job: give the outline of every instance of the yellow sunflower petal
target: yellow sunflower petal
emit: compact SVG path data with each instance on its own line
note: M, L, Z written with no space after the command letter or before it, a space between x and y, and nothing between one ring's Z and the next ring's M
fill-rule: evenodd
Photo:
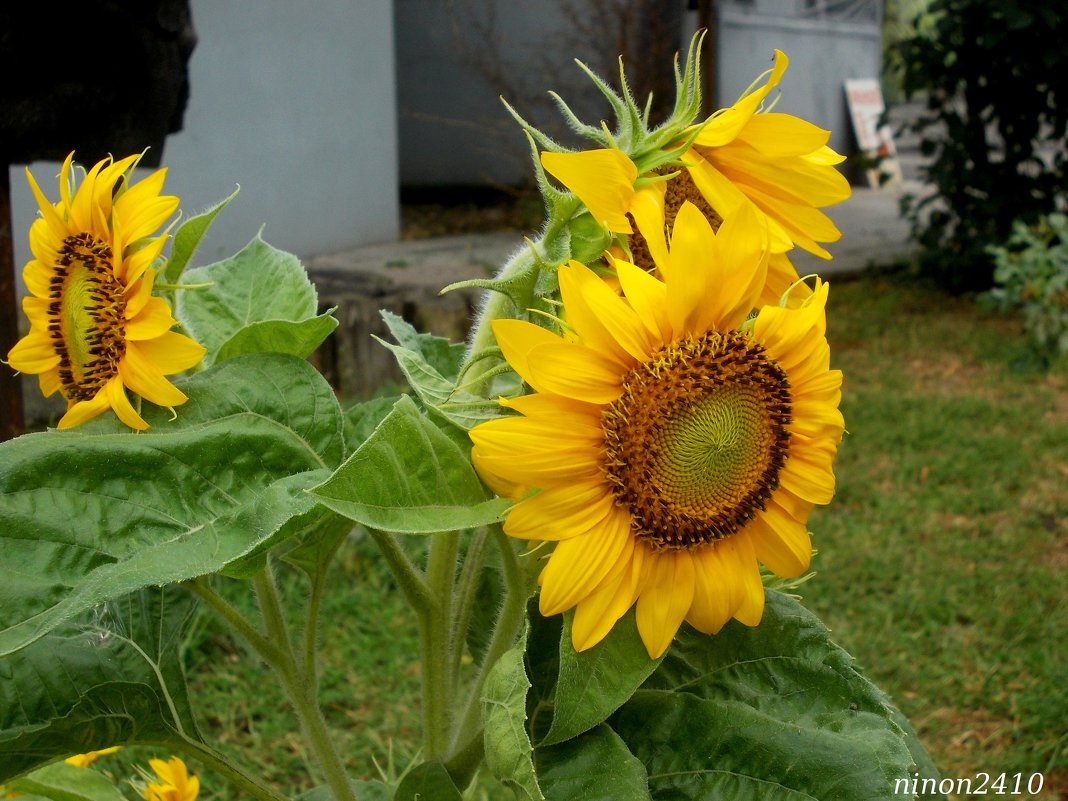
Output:
M632 228L626 216L634 191L634 184L637 178L637 168L627 155L614 148L562 153L544 152L540 155L542 166L580 199L595 219L616 233L631 234Z
M15 344L7 355L7 360L11 368L19 372L27 374L38 374L56 367L60 362L60 357L56 352L52 339L38 329L33 329Z
M715 546L709 545L692 551L695 568L695 585L693 601L685 619L695 628L705 634L717 634L733 615L734 605L731 594L732 580L727 575L721 558L717 555Z
M49 232L54 239L61 241L67 237L70 232L65 221L60 215L56 208L45 196L27 166L25 173L32 192L36 200L44 221L48 228Z
M171 375L188 369L200 362L206 352L206 348L187 336L175 332L169 331L157 337L135 343L142 354L153 363L158 371L164 375Z
M667 181L659 181L637 190L631 201L630 212L654 262L658 264L666 263L668 250L664 221L665 217L664 205Z
M545 344L534 347L528 355L530 372L536 382L531 385L550 392L591 403L610 403L621 394L621 371L617 362L588 347L570 344Z
M530 351L536 346L546 344L558 344L563 341L560 337L541 327L525 321L509 319L497 319L492 322L492 330L505 358L520 377L537 391L543 391L534 378L530 365Z
M757 558L775 574L787 578L799 577L809 568L812 551L811 541L806 525L789 514L774 501L769 501L766 510L760 513L747 527Z
M567 322L575 329L583 343L616 360L626 369L634 365L634 360L646 360L650 353L650 342L641 321L633 309L602 280L583 264L572 261L558 270L561 294L567 313Z
M138 430L147 430L149 426L131 404L125 389L120 372L106 383L101 392L106 395L108 403L120 420L129 427Z
M786 55L779 50L775 50L773 68L767 73L768 79L766 83L741 98L731 107L716 114L703 127L695 140L696 144L712 147L719 147L733 140L751 119L763 100L780 81L788 66L789 61Z
M61 389L62 385L62 381L58 368L46 370L37 375L39 387L43 397L47 398L51 396Z
M735 139L749 145L767 157L804 156L820 150L825 146L830 136L830 132L797 117L783 113L769 112L752 116Z
M127 320L125 327L126 339L132 341L151 339L158 337L172 328L177 322L172 315L169 304L162 298L155 296L150 296L134 318Z
M585 480L545 489L512 508L504 524L505 534L521 539L554 541L566 539L582 534L601 524L612 510L615 499L601 480Z
M105 388L101 388L93 398L72 404L56 425L59 430L76 426L105 412L111 408L110 401Z
M799 275L786 253L776 253L773 249L768 258L768 267L765 287L757 302L757 307L769 305L778 305L783 294L799 282ZM810 291L807 284L801 284L805 291Z
M558 542L539 578L541 585L539 604L542 615L549 616L565 611L593 592L613 567L631 536L629 513L615 507L600 526L581 536Z
M707 303L708 317L704 326L722 330L736 329L751 312L766 284L768 255L767 232L766 225L750 204L742 204L733 215L726 216L714 238L715 261L711 281L719 298L718 309Z
M744 530L716 544L734 580L739 604L733 613L734 618L749 626L758 626L762 617L765 600L765 594L753 545L746 531Z
M623 291L628 302L654 342L670 341L672 334L670 321L667 315L667 285L629 262L613 259L613 263Z
M709 292L719 274L721 266L714 262L715 236L709 222L695 205L687 201L683 203L676 216L671 238L667 269L661 268L667 283L668 315L675 337L706 330L710 321L720 312L718 294Z
M649 550L643 545L632 541L630 547L624 550L617 564L618 570L613 570L607 579L592 593L576 605L572 625L572 643L577 651L584 651L596 645L606 636L615 624L634 604L644 586L652 561Z
M126 387L143 398L159 406L171 407L183 404L188 400L187 396L159 372L155 364L141 353L140 343L131 341L127 343L126 353L119 363L119 375Z
M835 478L832 467L834 457L838 443L833 439L826 437L811 439L795 432L791 437L790 454L779 476L781 486L805 500L821 505L830 503L835 491Z
M851 190L847 180L842 174L833 168L814 164L803 159L768 160L750 147L734 144L717 152L716 165L723 175L738 184L743 184L747 187L746 194L752 197L751 189L755 189L768 197L803 206L823 207L843 201L850 196Z
M658 658L666 651L693 602L695 583L695 569L693 557L688 550L665 551L651 555L652 565L648 580L637 601L636 610L636 620L640 636L650 657L654 659Z

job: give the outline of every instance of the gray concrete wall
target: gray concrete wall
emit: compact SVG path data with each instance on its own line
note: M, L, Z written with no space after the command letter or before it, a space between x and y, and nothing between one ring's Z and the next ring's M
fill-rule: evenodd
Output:
M241 193L216 221L197 259L198 263L227 256L241 248L265 225L264 237L274 245L304 257L397 238L399 228L392 0L317 0L313 3L270 0L245 3L192 0L192 12L198 43L190 62L191 93L183 130L167 139L162 161L169 169L166 191L180 196L186 214L205 209L241 185ZM12 169L13 228L17 271L30 258L25 235L36 209L20 165ZM54 198L59 164L38 162L30 166L39 183Z
M570 135L548 93L557 91L583 121L594 124L610 115L610 107L574 62L577 57L614 85L619 54L618 31L597 36L598 14L611 0L599 4L572 0L395 0L400 163L401 186L482 185L515 185L532 183L530 152L525 136L501 104L501 95L534 126L565 142ZM662 68L670 74L670 60Z
M790 66L780 85L781 98L774 110L798 116L832 132L830 146L845 154L854 153L856 149L845 99L844 82L850 78L879 78L881 74L881 28L878 21L841 21L824 18L795 18L750 12L740 5L725 4L720 7L716 40L718 106L728 106L762 72L771 67L774 48L780 49L790 57Z

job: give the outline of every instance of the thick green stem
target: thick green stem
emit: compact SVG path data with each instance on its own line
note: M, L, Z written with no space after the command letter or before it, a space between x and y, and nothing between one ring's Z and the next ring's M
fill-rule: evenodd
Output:
M435 600L424 576L412 563L408 556L400 547L393 535L373 529L367 529L385 558L395 579L410 605L421 616L434 606Z
M356 801L342 761L336 749L310 682L304 675L295 657L283 608L270 561L267 568L254 578L253 582L267 634L282 654L275 662L268 662L278 675L304 732L308 746L322 769L327 783L337 801Z
M481 760L483 731L480 706L482 689L490 671L502 655L513 646L525 620L526 604L531 588L527 586L527 577L520 563L512 542L498 526L493 526L493 534L501 555L505 578L506 594L495 624L491 640L475 681L470 690L464 711L455 729L446 768L457 782L469 780Z
M424 757L428 760L443 758L448 748L451 731L453 687L452 669L453 661L452 615L454 586L459 540L459 532L440 533L432 539L427 569L427 583L435 603L433 607L420 616L422 655L422 681Z
M453 617L451 638L456 645L453 650L452 674L453 678L453 692L458 691L459 685L461 662L464 651L463 647L465 643L483 566L485 562L485 546L488 534L486 528L481 528L474 535L466 551L460 576L457 582L455 611Z

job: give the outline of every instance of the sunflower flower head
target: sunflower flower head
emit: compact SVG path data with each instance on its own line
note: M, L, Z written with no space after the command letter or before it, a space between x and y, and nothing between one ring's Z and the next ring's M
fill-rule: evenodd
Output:
M143 794L146 801L195 801L198 795L200 786L198 777L194 775L189 775L185 764L179 757L173 756L167 761L156 759L150 760L150 765L158 780L149 782L145 788Z
M27 177L42 214L31 226L29 236L32 258L22 272L29 293L22 306L30 322L30 332L8 352L8 363L17 371L37 375L42 393L47 397L58 391L68 404L58 428L71 427L112 409L124 424L141 431L148 427L127 395L127 390L155 404L173 408L188 398L165 377L197 365L206 350L191 339L170 329L176 324L166 300L151 294L156 273L152 265L159 258L167 236L156 233L177 208L178 198L161 194L166 169L160 170L134 184L130 179L139 156L102 160L85 173L79 184L75 180L72 152L65 161L59 177L59 202L50 202L27 169Z
M665 651L684 620L703 633L717 633L730 618L756 626L763 614L764 594L758 561L780 576L797 577L808 568L812 549L806 523L813 506L830 502L834 489L832 463L845 426L839 410L841 372L830 369L825 329L826 284L820 283L801 300L762 306L770 247L764 220L747 204L725 217L717 232L695 204L683 203L654 276L627 260L614 260L621 293L574 260L558 270L566 336L521 320L498 319L493 327L504 356L534 392L501 402L519 414L485 422L471 430L473 464L490 487L516 501L503 526L511 537L556 543L540 575L540 610L548 616L574 608L573 645L580 651L595 645L632 606L646 651L655 659Z
M573 124L574 129L594 140L598 147L572 152L544 138L538 165L580 200L591 215L615 236L630 261L647 270L653 269L666 246L664 230L670 230L684 201L699 208L714 228L743 205L750 206L768 227L770 251L768 282L762 301L772 303L799 278L785 252L796 246L827 260L832 256L821 244L837 241L841 232L820 209L847 199L851 191L847 180L834 168L844 158L827 146L830 133L795 116L770 111L769 95L777 88L789 65L786 55L776 49L773 65L733 105L696 124L684 115L694 107L683 100L697 93L697 66L691 49L687 70L676 81L680 97L671 119L652 131L633 132L633 120L642 118L628 93L616 98L617 114L630 121L611 136ZM612 91L598 83L605 94Z

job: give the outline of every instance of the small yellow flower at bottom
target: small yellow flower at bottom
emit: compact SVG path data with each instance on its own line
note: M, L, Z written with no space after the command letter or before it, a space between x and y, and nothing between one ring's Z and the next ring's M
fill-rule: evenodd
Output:
M117 752L119 749L119 745L99 750L98 750L72 756L65 759L65 763L79 767L87 767L99 757Z
M195 801L199 792L199 779L194 775L189 775L185 763L179 758L173 755L167 762L157 759L150 760L150 765L158 778L159 782L149 782L144 791L144 798L148 801Z

